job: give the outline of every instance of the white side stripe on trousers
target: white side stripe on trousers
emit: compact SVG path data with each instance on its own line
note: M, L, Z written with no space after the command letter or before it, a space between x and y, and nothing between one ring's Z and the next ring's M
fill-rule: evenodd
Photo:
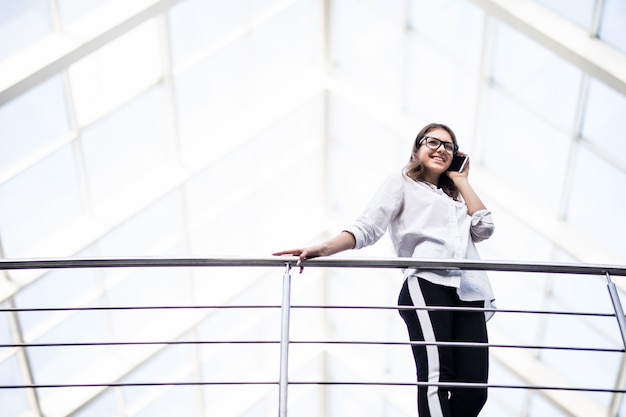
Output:
M438 348L436 345L425 345L427 355L428 365L428 382L440 382L440 368ZM421 327L425 342L436 342L435 336L428 310L416 310L417 317ZM428 403L431 415L431 417L443 417L443 411L439 399L437 386L429 386L427 393ZM416 275L408 278L408 285L410 296L415 307L422 307L426 306L425 301Z

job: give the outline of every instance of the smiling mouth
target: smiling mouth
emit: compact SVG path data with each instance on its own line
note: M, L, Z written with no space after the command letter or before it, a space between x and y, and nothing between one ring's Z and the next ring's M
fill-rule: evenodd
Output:
M445 161L442 157L438 156L431 156L432 159L446 163L445 162Z

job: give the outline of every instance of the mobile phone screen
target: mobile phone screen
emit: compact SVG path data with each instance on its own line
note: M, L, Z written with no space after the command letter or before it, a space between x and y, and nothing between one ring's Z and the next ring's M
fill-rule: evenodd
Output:
M459 156L455 155L449 168L448 167L448 171L456 171L461 172L464 168L468 160L468 156Z

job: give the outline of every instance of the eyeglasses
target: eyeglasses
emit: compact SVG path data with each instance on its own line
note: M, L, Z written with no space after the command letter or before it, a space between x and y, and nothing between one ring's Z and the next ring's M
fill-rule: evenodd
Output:
M454 155L458 152L458 146L452 142L443 141L437 138L432 137L428 136L424 136L418 143L418 147L425 142L426 146L431 149L436 150L442 145L447 153Z

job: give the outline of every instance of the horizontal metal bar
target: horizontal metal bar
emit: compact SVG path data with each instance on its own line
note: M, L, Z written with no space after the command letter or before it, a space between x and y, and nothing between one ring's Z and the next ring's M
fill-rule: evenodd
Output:
M626 276L626 267L613 265L578 264L566 263L536 263L505 261L438 259L397 258L341 258L333 256L306 260L303 264L304 267L378 268L415 268L425 270L477 270L498 271L603 275L607 273L617 276ZM140 267L284 267L286 263L294 267L298 261L297 257L284 256L282 257L245 258L161 258L157 257L141 258L101 258L97 259L75 258L27 259L6 259L0 260L0 270L38 269L79 268L117 268Z
M541 386L498 384L468 383L454 382L447 383L443 382L438 383L418 382L411 383L407 382L369 382L347 381L325 381L321 382L311 381L290 381L290 385L340 385L344 386L348 385L361 386L359 385L380 386L425 386L448 387L485 388L523 389L544 390L578 391L587 392L622 393L626 393L626 389L603 388L591 387L574 387L552 386Z
M466 342L448 342L436 341L432 342L420 341L394 342L359 341L291 341L290 344L331 344L354 345L400 345L423 346L442 346L473 347L482 348L486 347L493 348L532 349L583 351L597 352L620 353L626 352L623 348L605 348L583 347L560 346L538 345L520 345L506 344L488 343Z
M622 353L626 351L622 348L605 348L537 345L522 345L487 343L467 342L449 342L435 341L431 342L421 341L347 341L325 340L291 340L289 344L317 344L340 345L376 345L387 346L391 345L406 346L455 346L523 349L565 350L574 351L582 351L616 353ZM223 344L279 344L279 340L202 340L200 341L141 341L127 342L123 341L115 342L61 342L39 343L22 343L0 344L0 348L25 348L58 347L79 347L112 346L173 345L200 345Z
M193 386L216 385L277 385L279 381L191 381L189 382L139 382L135 383L125 382L97 383L82 383L60 384L35 384L13 385L0 385L0 389L30 389L53 388L80 388L103 387L132 387L155 386Z
M86 347L109 346L129 346L164 345L198 345L221 344L278 344L280 341L266 340L260 340L256 341L244 340L238 341L234 340L230 341L218 340L212 341L139 341L127 342L123 341L115 342L61 342L39 343L24 343L0 344L0 348L20 348L63 347Z
M495 308L455 307L431 306L373 306L351 305L292 305L291 309L354 309L377 310L416 310L439 311L459 311L511 313L530 314L568 315L575 316L608 317L615 317L615 313L580 312L566 311L536 310L507 309ZM173 306L170 305L166 306L104 306L82 307L51 307L29 308L0 308L0 313L5 312L41 312L64 311L108 311L141 310L212 309L278 309L282 307L278 305L183 305Z
M429 306L397 306L393 307L385 307L387 308L397 310L413 310L442 311L459 311L482 312L505 313L536 314L554 315L579 316L604 317L615 317L614 313L581 312L568 311L536 310L509 309L493 308L458 307ZM332 306L329 308L348 308L346 307L336 307ZM367 309L369 307L354 307L359 308ZM317 307L321 309L325 307ZM316 308L314 307L306 307L309 308Z
M453 387L503 389L522 389L545 390L569 391L615 393L626 393L626 389L587 387L541 386L502 384L467 383L453 382L448 383L444 382L435 383L423 382L399 382L377 381L364 382L354 381L290 381L289 384L293 385L358 386L398 386L415 387L422 386ZM152 386L203 386L218 385L222 386L243 385L278 385L277 381L191 381L187 382L142 382L86 383L56 384L35 384L13 385L0 385L0 389L31 389L54 388L81 388L104 387L129 387Z

